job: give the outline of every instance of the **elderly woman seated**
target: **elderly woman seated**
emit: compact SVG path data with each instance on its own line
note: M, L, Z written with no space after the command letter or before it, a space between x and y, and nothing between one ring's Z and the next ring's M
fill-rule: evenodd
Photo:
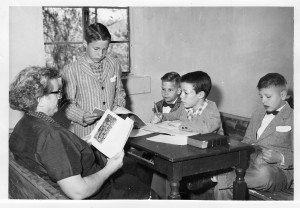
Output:
M133 176L124 174L120 176L115 180L109 180L117 170L121 168L123 164L124 151L111 158L104 165L104 161L96 162L94 153L90 146L85 141L89 138L81 139L55 121L51 118L58 109L58 103L62 95L60 78L59 73L56 69L43 67L28 67L21 71L14 82L10 86L9 96L10 108L26 113L16 125L9 139L9 146L11 151L14 155L17 162L42 177L68 197L72 199L148 199L151 193L153 199L156 194Z

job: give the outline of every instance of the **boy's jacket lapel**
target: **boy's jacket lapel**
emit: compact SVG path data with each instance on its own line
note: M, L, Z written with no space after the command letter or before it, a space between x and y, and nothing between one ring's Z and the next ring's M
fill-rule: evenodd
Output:
M285 119L289 118L290 112L291 114L291 109L289 105L287 103L286 105L275 117L270 123L264 131L260 137L259 140L260 141L266 138L271 134L276 131L276 126L283 124ZM256 133L261 124L262 118L263 120L264 115L263 115L260 122L258 122L258 128L256 129Z
M84 58L82 58L79 63L82 65L81 70L86 73L90 75L93 79L97 79L95 75L90 68L91 67L87 64L89 63L87 63L82 59Z

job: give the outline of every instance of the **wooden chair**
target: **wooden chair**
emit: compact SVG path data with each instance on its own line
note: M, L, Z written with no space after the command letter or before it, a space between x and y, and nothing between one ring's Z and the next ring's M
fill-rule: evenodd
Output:
M221 113L221 117L222 123L224 130L225 135L231 136L232 137L238 140L242 140L242 139L246 132L247 127L248 127L250 119L248 118L243 117L230 114L226 113ZM258 191L251 189L249 189L249 200L293 200L294 198L294 191L293 186L287 190L283 191L270 193L271 192Z
M68 199L66 196L62 195L60 191L56 189L38 175L32 172L20 165L16 162L12 153L10 151L9 156L9 198L12 199Z

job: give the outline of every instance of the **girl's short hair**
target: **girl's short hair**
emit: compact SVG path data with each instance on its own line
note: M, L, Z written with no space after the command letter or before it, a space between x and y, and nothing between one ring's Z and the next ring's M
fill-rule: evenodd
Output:
M86 39L87 43L92 43L90 42L101 40L103 41L108 40L110 43L111 39L111 35L108 30L107 27L100 23L95 23L90 25L86 28L85 35L85 41Z
M45 67L34 66L30 66L22 70L16 77L14 81L10 84L9 97L9 102L12 109L21 111L26 112L32 112L36 110L38 103L38 98L43 96L52 91L50 83L49 85L49 80L61 77L59 71L53 68Z

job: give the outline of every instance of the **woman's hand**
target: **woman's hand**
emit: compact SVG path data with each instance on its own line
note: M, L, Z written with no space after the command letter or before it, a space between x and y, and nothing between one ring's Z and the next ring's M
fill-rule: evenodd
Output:
M91 113L88 112L84 113L82 120L84 124L85 123L89 125L94 123L98 118L99 118L101 117L97 114L95 113Z
M157 123L161 122L162 120L162 113L154 113L151 119L150 123L156 124Z
M107 168L111 171L111 174L115 172L123 166L123 159L125 154L123 149L122 151L111 158L107 160L106 167Z

